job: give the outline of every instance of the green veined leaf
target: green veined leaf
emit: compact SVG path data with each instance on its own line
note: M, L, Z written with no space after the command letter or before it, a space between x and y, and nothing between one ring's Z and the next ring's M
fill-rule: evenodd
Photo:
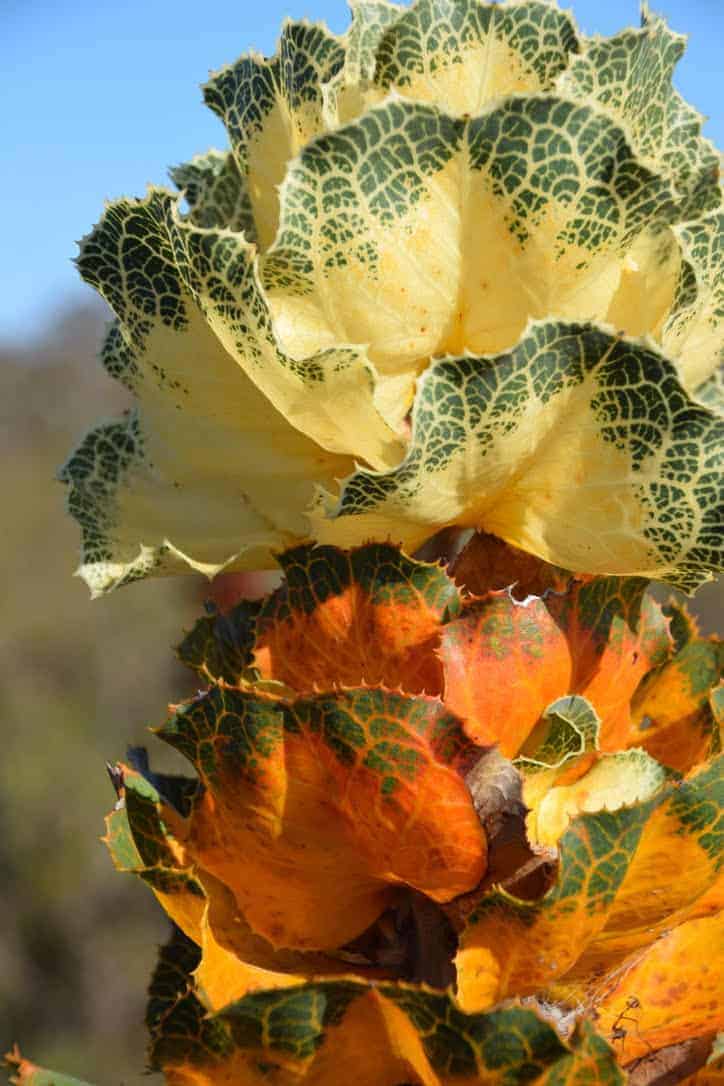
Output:
M681 218L685 220L710 209L719 202L717 154L709 141L701 137L702 116L682 99L671 83L673 71L685 48L685 37L672 32L660 17L644 9L641 29L627 29L613 37L585 39L579 56L573 57L570 66L560 77L559 88L578 99L595 102L630 131L635 147L645 159L672 176L681 195Z
M718 388L724 356L723 330L724 326L724 276L720 273L724 254L724 212L715 211L698 220L676 229L684 260L671 313L663 329L662 341L664 350L677 361L687 388L694 391L699 399L709 403ZM722 404L720 391L715 404L721 410Z
M248 190L240 174L236 161L231 153L211 150L203 154L195 155L191 161L169 170L171 178L180 191L188 207L188 219L196 226L203 228L219 228L243 233L248 241L256 241L256 230Z
M204 786L191 817L185 847L190 859L230 887L248 924L276 947L331 950L358 936L397 900L398 891L409 885L436 901L446 901L476 886L485 869L486 841L463 777L478 749L465 735L458 720L434 697L404 695L375 688L342 690L289 701L218 686L179 709L158 734L193 763Z
M484 529L564 568L603 574L651 576L691 590L722 567L721 449L724 426L714 413L691 400L681 387L672 365L650 347L620 339L594 326L550 323L533 324L515 349L494 358L452 358L433 363L418 382L411 446L403 465L387 474L360 470L347 479L339 502L317 516L314 529L321 540L344 544L352 535L391 535L412 550L430 533L430 526L455 523Z
M303 22L287 22L283 27L277 54L269 60L252 53L213 74L204 88L204 99L226 126L242 180L249 194L257 236L262 249L268 247L276 233L278 214L278 187L283 179L287 163L305 143L322 131L322 84L331 78L344 62L343 44L322 26Z
M578 43L571 18L551 4L533 1L504 5L482 3L477 0L419 0L408 8L385 3L354 3L344 66L326 89L328 125L346 123L391 93L434 104L453 114L479 115L492 99L515 93L549 90Z

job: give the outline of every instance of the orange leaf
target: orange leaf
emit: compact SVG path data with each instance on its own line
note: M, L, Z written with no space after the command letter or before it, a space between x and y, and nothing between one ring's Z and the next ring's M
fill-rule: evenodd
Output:
M253 992L289 987L319 976L348 975L352 972L366 978L382 978L386 975L380 970L350 965L345 961L317 952L303 952L285 949L276 950L261 936L254 933L239 912L232 892L223 883L207 873L201 876L208 903L201 929L201 959L194 973L197 989L206 1007L215 1011Z
M712 743L713 721L710 694L720 679L720 646L713 640L692 639L668 662L645 678L632 701L632 723L628 744L641 746L661 762L681 772L685 772L708 755Z
M550 596L547 602L551 613L564 630L571 649L573 668L570 692L584 695L592 704L601 720L600 747L601 752L612 752L624 748L630 724L630 701L644 675L668 656L671 646L668 624L659 606L646 592L647 582L634 578L595 578L586 584L578 584L563 596Z
M724 884L721 875L724 756L700 768L685 781L673 780L641 750L603 756L588 776L598 779L602 765L610 767L584 802L588 804L597 790L598 812L575 816L559 841L559 870L555 885L536 901L522 900L497 889L480 898L462 931L456 960L459 998L466 1010L477 1010L508 996L533 994L546 988L551 998L588 1004L606 976L617 977L624 960L648 947L671 928L699 918L708 918L722 911ZM633 802L638 787L639 802Z
M578 816L560 840L558 880L542 899L532 902L521 900L498 888L483 897L461 933L456 961L459 1000L466 1011L479 1011L509 996L532 995L568 973L594 935L601 930L651 810L652 801L612 812L606 811Z
M384 685L411 693L439 694L442 684L440 663L434 654L439 628L449 609L457 609L458 594L454 584L439 567L414 561L391 545L374 543L346 552L333 547L302 546L289 551L278 558L286 578L283 586L266 601L257 622L255 663L263 677L277 680L302 693L339 686Z
M286 1012L292 1021L305 1011L310 995L319 1006L305 1012L313 1015L316 1009L325 1028L316 1051L307 1046L283 1045L273 1055L274 1064L287 1073L279 1081L291 1084L305 1082L312 1086L339 1086L345 1082L359 1086L384 1086L413 1081L420 1086L439 1086L440 1080L429 1065L420 1036L404 1012L374 989L356 991L354 987L343 983L319 987L324 996L307 991L290 992L288 1010L280 1000L273 1008L281 1018ZM247 1038L250 1032L244 1011L240 1008L229 1008L225 1015L233 1037ZM256 1056L251 1046L243 1052L243 1065L249 1068L269 1060L265 1031L259 1030L259 1046ZM261 1075L239 1080L264 1086L269 1078Z
M206 1007L213 1011L258 989L271 989L298 984L305 979L304 973L298 974L293 973L293 952L278 952L260 936L254 934L240 915L233 896L224 884L207 874L202 879L209 903L201 927L201 959L195 971L195 979L198 992Z
M547 589L564 590L571 579L571 575L527 552L521 550L490 534L476 532L454 562L450 570L453 579L470 594L482 597L489 592L508 588L515 585L515 596L520 599L528 595L541 596Z
M535 598L525 605L515 603L506 591L489 593L485 599L468 604L460 617L445 626L442 632L440 652L445 676L444 700L449 709L462 718L471 737L481 745L498 744L501 753L510 758L516 753L549 703L570 688L572 669L569 648L565 638L542 599Z
M604 927L582 955L573 972L576 977L591 976L616 967L619 961L636 949L649 944L668 929L685 920L707 915L723 908L724 881L721 876L722 829L717 823L724 801L724 758L720 757L710 764L700 767L685 780L669 783L661 800L644 826L638 846L619 888Z
M597 1002L598 1028L605 1034L613 1035L617 1023L625 1029L625 1052L627 1061L659 1049L724 1027L724 972L721 967L724 956L724 912L684 923L663 934L646 950L635 955L629 964L617 971L616 981Z
M348 976L252 993L209 1016L194 990L192 974L199 961L199 949L177 931L168 945L162 948L150 988L146 1020L152 1037L149 1055L152 1069L164 1071L167 1082L199 1086L263 1085L272 1082L278 1086L401 1086L401 1082L425 1086L500 1086L534 1079L541 1086L577 1086L583 1081L601 1086L621 1086L623 1079L611 1050L587 1021L580 1021L565 1042L549 1021L531 1008L510 1007L483 1014L465 1015L451 994L408 984L385 982L370 984Z
M518 604L508 592L491 592L485 599L468 604L460 617L449 622L442 630L440 654L444 666L446 704L464 719L469 734L479 743L498 743L505 756L516 755L549 703L566 694L586 695L601 719L600 748L603 752L620 749L629 729L629 702L643 675L668 654L670 643L667 624L657 604L645 595L645 581L610 577L583 583L574 582L561 595L551 591Z
M395 888L410 886L441 902L474 888L485 870L486 841L462 775L476 749L438 700L364 688L287 703L233 689L216 687L181 709L160 734L194 762L206 789L194 807L186 847L196 863L230 887L248 924L274 945L306 950L337 948L362 932L396 899Z
M191 861L174 830L184 827L182 817L166 803L151 782L130 766L118 764L117 768L123 775L123 801L106 818L106 834L103 839L118 870L135 874L149 885L169 917L192 939L199 940L205 902L202 889L191 868Z

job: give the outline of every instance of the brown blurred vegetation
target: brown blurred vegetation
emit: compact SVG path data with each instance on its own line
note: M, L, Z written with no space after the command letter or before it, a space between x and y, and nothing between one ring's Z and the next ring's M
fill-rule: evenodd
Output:
M103 762L123 756L127 744L148 741L156 766L171 768L174 756L144 730L163 721L168 701L179 701L194 689L193 679L176 663L171 648L199 612L205 583L185 577L133 585L93 603L83 583L72 576L78 545L77 527L63 513L64 493L53 474L89 424L126 407L126 394L105 376L95 359L106 315L99 307L67 309L47 332L21 348L0 347L1 441L5 476L2 542L5 580L0 689L4 741L0 763L0 868L4 874L0 910L0 1041L7 1049L14 1040L36 1061L106 1086L141 1082L146 1034L143 1025L145 991L159 943L166 939L167 924L150 892L130 877L116 874L102 844L103 817L114 799ZM714 627L721 597L710 587L696 599L707 630Z
M53 480L55 472L89 424L123 410L128 398L95 361L106 317L100 307L69 309L37 340L18 349L0 345L0 436L4 468L2 539L5 590L0 638L0 711L3 739L0 766L0 1012L2 1052L15 1040L34 1060L100 1084L139 1083L145 1057L144 994L159 943L166 939L167 924L151 893L129 876L116 875L102 843L103 817L115 799L103 763L123 756L129 741L164 748L145 728L162 723L169 700L180 700L193 689L193 678L176 663L171 647L200 610L204 583L186 577L131 586L101 601L91 602L85 585L72 575L78 554L78 529L63 511L65 488ZM167 766L173 754L160 750Z

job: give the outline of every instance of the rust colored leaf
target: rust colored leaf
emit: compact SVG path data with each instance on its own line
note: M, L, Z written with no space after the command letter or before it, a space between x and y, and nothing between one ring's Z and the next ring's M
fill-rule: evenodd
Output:
M498 744L501 753L507 757L515 755L535 725L546 705L570 687L572 671L568 642L542 599L535 598L525 605L516 603L506 590L466 605L461 616L445 626L442 632L440 652L445 676L444 700L448 707L465 721L466 730L476 742L482 745Z
M475 750L456 719L436 699L368 689L343 691L288 703L243 691L218 687L180 709L159 734L193 762L206 789L195 805L185 846L196 864L229 885L248 924L275 946L306 950L336 948L359 934L394 901L397 887L412 886L435 900L446 901L478 884L485 868L485 838L462 776Z
M646 583L637 579L601 578L585 583L574 582L562 593L551 592L518 603L509 592L494 592L469 604L442 630L440 654L444 668L446 704L464 719L469 734L481 744L498 742L502 753L510 757L517 753L550 703L567 694L586 695L601 720L599 745L602 752L620 749L630 727L629 702L643 675L666 656L671 646L667 623L658 605L645 594Z
M196 989L205 1006L213 1012L253 992L294 986L319 976L331 977L353 973L361 978L382 979L395 975L388 970L376 969L317 952L303 952L286 949L276 949L263 937L254 933L240 913L233 894L227 886L205 872L200 877L208 903L201 925L200 958L194 974Z
M603 926L651 809L649 803L617 811L583 815L573 821L560 841L558 878L552 889L539 901L527 902L496 888L483 898L461 934L457 958L458 994L462 1006L469 1011L482 1010L509 996L532 995L568 972L590 940Z
M663 763L681 772L686 772L709 755L714 737L715 719L709 699L721 676L721 645L715 641L693 637L684 644L672 659L645 677L633 699L631 729L628 744L641 746Z
M591 789L585 787L586 778L574 785L580 812L596 802L599 811L573 817L559 842L559 868L556 883L540 900L528 901L498 888L481 897L461 933L457 961L459 998L467 1010L481 1009L503 998L547 991L551 997L590 1006L631 962L673 929L696 919L710 919L722 913L724 882L721 876L724 796L723 757L700 768L685 781L674 779L640 750L604 756L589 773Z
M439 694L442 686L441 667L435 653L441 623L459 606L458 590L441 568L408 558L395 546L373 543L348 552L332 547L300 546L278 558L286 579L280 589L265 601L257 622L257 637L254 661L262 677L277 680L302 693L341 686L384 685L411 693Z
M724 955L724 912L695 920L676 926L659 937L650 947L634 956L617 971L615 983L607 988L596 1004L598 1029L605 1035L613 1035L617 1022L625 1028L626 1061L724 1027L724 971L720 968Z
M571 574L547 563L537 557L487 533L476 532L451 566L450 573L456 583L468 593L480 597L490 592L515 586L515 598L522 599L528 595L541 596L548 589L563 591L571 579Z
M586 814L576 819L561 839L558 880L542 900L529 902L496 889L483 898L461 934L457 958L458 996L462 1007L469 1011L482 1010L507 997L532 995L568 972L590 939L604 926L610 905L624 876L627 861L633 854L649 810L641 806L620 811Z
M547 602L551 613L561 625L570 646L573 664L570 690L561 692L585 695L594 707L601 721L600 748L602 752L612 752L623 748L630 724L630 701L643 676L667 657L671 648L668 623L659 606L646 592L647 582L636 578L607 577L576 585L563 596L551 595Z

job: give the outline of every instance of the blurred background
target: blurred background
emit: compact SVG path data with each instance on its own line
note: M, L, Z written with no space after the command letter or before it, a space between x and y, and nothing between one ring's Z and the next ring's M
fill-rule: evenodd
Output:
M165 181L165 169L225 140L220 124L201 104L198 83L251 46L270 54L283 15L324 19L337 32L348 23L343 0L265 0L264 4L207 0L201 11L187 0L126 0L123 10L102 0L1 0L0 89L5 106L0 151L4 252L0 313L0 444L5 495L0 546L5 575L0 643L0 715L4 745L0 769L0 1045L18 1041L31 1058L106 1086L139 1083L143 1068L145 986L167 926L149 890L115 873L99 839L113 795L102 763L122 756L129 742L153 741L144 728L162 723L168 702L181 700L195 689L193 679L176 664L171 649L199 612L205 584L192 577L133 585L91 604L84 585L72 576L77 557L77 527L63 514L63 488L52 480L56 469L89 425L126 407L126 394L106 377L94 360L108 312L78 278L70 262L76 240L98 219L105 198L142 193L147 183ZM721 101L722 0L651 0L677 30L690 33L689 49L679 69L678 88L705 114ZM635 0L583 0L573 5L583 30L608 34L639 19ZM709 629L715 621L716 593L709 589L697 599ZM724 115L704 129L721 147Z

